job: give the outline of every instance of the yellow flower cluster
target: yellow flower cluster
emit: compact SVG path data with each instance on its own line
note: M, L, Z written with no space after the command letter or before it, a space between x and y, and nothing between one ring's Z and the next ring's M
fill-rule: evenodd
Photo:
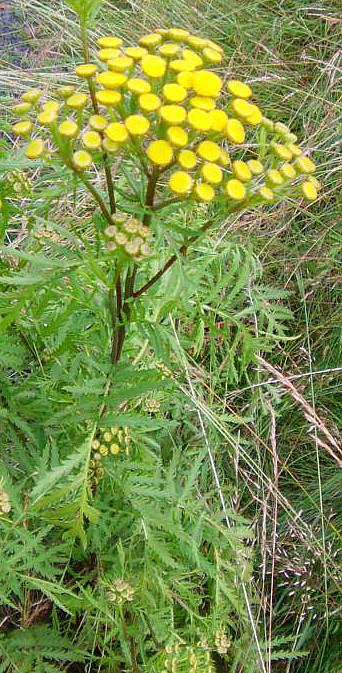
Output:
M226 85L213 69L222 63L223 49L213 41L190 34L187 30L173 28L157 30L140 38L138 46L125 48L121 39L113 36L99 38L95 62L76 66L76 75L82 81L79 90L69 85L57 90L58 100L42 101L42 92L37 89L28 90L13 110L22 118L12 128L17 136L32 137L26 148L26 158L35 159L56 148L67 164L78 171L88 170L104 153L138 158L146 170L153 170L161 185L165 184L179 200L194 199L207 203L217 199L254 204L271 201L282 196L303 195L309 202L316 199L320 184L314 176L315 165L296 143L297 139L283 123L268 120L253 100L253 92L249 85L237 79L228 79ZM134 238L120 244L114 234L113 245L129 246L134 257L137 246Z
M116 604L120 605L126 602L131 602L134 597L134 589L129 583L124 580L120 579L116 579L111 585L110 589L107 594L109 601Z
M117 427L112 427L110 428L99 428L92 443L92 457L90 461L90 477L92 482L96 484L104 477L104 470L101 464L102 459L109 455L116 455L124 451L128 456L131 439L130 432L128 427L121 428Z
M150 251L148 244L146 240L149 234L149 229L135 218L122 215L113 215L113 225L108 226L105 231L105 236L107 240L106 247L109 252L120 252L132 257L135 261L139 261L143 258L149 255Z

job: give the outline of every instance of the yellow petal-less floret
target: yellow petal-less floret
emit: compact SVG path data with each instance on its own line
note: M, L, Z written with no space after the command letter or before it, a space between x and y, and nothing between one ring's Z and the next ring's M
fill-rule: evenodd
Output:
M42 91L41 90L37 88L33 88L26 92L21 96L21 100L24 102L35 103L40 99L42 95Z
M203 59L197 54L193 51L188 49L184 49L182 53L183 58L186 60L191 62L195 70L203 65Z
M96 131L86 131L82 136L82 142L84 146L88 149L93 150L99 149L101 147L102 141L101 135Z
M126 56L122 56L112 59L110 59L107 64L108 67L110 71L117 72L123 72L127 70L131 69L134 64L134 59L130 57Z
M275 155L279 158L285 161L290 161L292 158L292 153L290 149L284 145L280 143L274 142L270 142L270 146Z
M230 166L231 164L230 156L229 156L228 152L224 148L220 147L220 155L218 161L222 166Z
M172 28L167 31L168 36L172 39L177 41L181 41L187 39L189 35L189 31L188 31L184 29L176 28Z
M97 66L93 64L89 63L85 64L77 65L76 70L76 74L78 77L87 79L92 77L96 74L97 70Z
M40 125L45 126L49 126L55 122L57 118L57 113L53 111L44 111L39 114L37 118L37 121Z
M248 182L252 177L252 173L248 165L244 161L240 160L233 161L232 168L232 169L234 177L235 177L242 182Z
M309 157L305 156L301 156L297 158L296 159L294 163L295 167L299 173L307 174L314 173L316 169L316 167L314 163Z
M156 79L161 78L165 74L167 62L162 58L158 56L154 55L147 55L142 58L141 63L141 67L145 75L151 78Z
M221 54L215 49L210 48L212 47L205 47L203 50L203 55L206 61L213 64L217 64L221 62L222 60L222 54Z
M108 153L113 154L117 154L121 148L120 144L113 141L108 138L104 138L102 142L103 149Z
M194 73L192 72L196 70L196 65L192 60L188 59L177 59L170 61L169 66L170 70L179 74L184 72L185 73Z
M303 195L306 200L310 201L314 201L316 200L318 195L316 187L311 181L307 180L308 181L303 182L301 186L301 190Z
M132 93L139 95L148 93L151 91L151 87L150 83L143 79L139 78L133 78L128 80L126 85L128 90Z
M186 89L191 89L192 87L193 80L193 76L192 72L188 71L183 71L178 73L176 79L178 84L182 86Z
M207 39L206 42L206 46L217 51L222 55L224 55L224 49L219 45L215 42L209 39Z
M179 50L179 46L177 44L171 43L163 43L159 48L159 54L166 58L169 58L176 55Z
M272 190L268 187L264 185L258 189L258 193L264 201L268 202L272 202L274 199L274 194Z
M295 178L297 174L295 169L293 165L289 163L284 163L279 169L279 171L284 178L288 180L290 179L294 179Z
M91 115L89 119L89 126L94 130L99 132L104 131L108 124L108 122L106 118L101 115L95 114L96 115Z
M128 138L128 132L124 124L120 122L113 122L106 128L104 132L107 137L112 141L116 143L121 143L125 142Z
M269 169L266 173L267 178L267 182L272 186L280 186L283 184L284 180L281 174L278 170L274 169Z
M12 128L12 129L15 135L22 137L29 135L32 129L32 122L28 120L27 120L16 123Z
M240 81L236 79L232 79L227 81L227 91L235 97L242 99L246 99L252 97L252 92L251 88L247 84Z
M193 74L193 88L196 93L201 96L211 97L215 98L219 96L221 89L222 85L222 81L219 76L212 72L208 70L199 70Z
M253 106L251 103L244 99L240 98L234 98L231 104L232 108L236 114L240 117L244 119L246 119L252 115L253 113Z
M160 107L159 112L161 117L167 124L176 125L182 124L186 118L186 110L182 106L178 105L174 105L170 104L171 105L164 105Z
M103 48L105 49L100 49L97 54L99 60L105 63L120 56L121 53L119 49L107 48Z
M168 139L174 146L182 148L186 146L188 142L188 134L182 127L178 126L170 126L167 130L167 135Z
M145 135L148 131L150 126L150 121L142 115L136 115L131 115L125 119L125 124L126 128L130 134L130 135L135 136L141 136Z
M226 136L228 137L230 141L236 144L242 144L245 140L245 132L244 128L242 124L239 120L235 119L229 119L226 127L225 132Z
M189 35L186 41L191 46L195 48L203 48L207 46L207 40L203 38L193 35Z
M138 41L139 45L143 47L150 48L152 48L158 45L162 40L162 36L158 33L152 33L141 37Z
M157 140L152 142L151 142L147 149L146 153L151 162L159 166L165 166L169 164L173 159L173 150L172 146L169 142L162 140Z
M96 91L95 97L97 101L102 105L108 107L119 104L122 99L122 94L118 91L105 89L103 90Z
M159 109L162 103L161 99L155 94L151 93L146 93L139 96L139 104L140 108L146 112L153 112Z
M237 179L233 178L228 180L225 186L226 194L230 199L239 201L244 199L246 196L246 189L243 183Z
M207 111L213 111L215 107L216 104L214 99L209 97L199 96L194 96L189 101L191 106L197 108Z
M92 163L92 158L90 154L85 150L80 150L76 152L75 152L73 156L73 163L76 169L80 170L84 170L90 167Z
M16 104L12 107L13 111L16 115L21 116L26 114L31 111L32 107L32 104L28 102L24 102Z
M169 186L171 190L177 194L183 195L190 192L192 188L193 182L192 178L189 174L184 171L177 171L172 174L169 180Z
M180 103L186 98L187 94L187 90L183 87L178 84L173 83L169 83L163 86L163 95L166 100L173 103Z
M125 53L128 57L132 58L136 61L140 61L142 57L148 54L148 50L142 47L129 47L125 49Z
M100 48L117 48L121 46L123 42L123 40L122 39L115 36L105 36L105 37L98 38L97 43Z
M196 154L192 150L186 149L180 152L178 156L178 163L184 168L188 170L194 169L197 163L198 159L198 158Z
M59 110L61 106L61 104L55 101L50 101L43 104L43 111L48 112L57 113Z
M213 187L207 183L203 182L200 182L202 183L197 184L194 191L195 195L200 201L204 202L208 202L212 201L215 197L215 191Z
M42 139L36 138L29 143L25 151L25 155L28 159L33 160L38 158L41 157L44 151L44 143Z
M223 172L221 168L217 165L213 163L207 163L202 167L201 171L201 175L207 183L217 185L221 183L223 179Z
M208 131L211 125L209 113L205 111L196 108L192 108L188 113L187 119L190 126L194 129L201 131Z
M106 71L101 73L97 75L97 82L106 89L113 90L117 89L123 86L127 80L127 76L123 73L110 72Z
M66 101L66 104L70 107L74 109L80 109L84 107L87 103L88 101L88 97L86 94L80 93L74 93L76 94L72 94Z
M246 120L248 124L255 126L260 124L262 120L262 114L261 110L257 106L253 104L252 107L253 109L252 114L249 115Z
M64 137L69 139L71 138L75 138L77 135L79 130L78 126L75 121L71 119L67 119L61 123L58 128L58 132Z
M56 93L59 98L66 99L70 97L74 92L75 91L75 87L71 85L69 85L67 86L59 87L56 92Z
M300 147L297 145L293 143L287 143L286 146L291 152L293 156L294 157L298 157L302 155L302 151Z
M209 140L205 140L198 144L197 151L198 155L203 159L210 162L215 162L219 159L220 153L220 147L214 142Z
M307 181L311 182L315 187L318 192L321 188L321 184L319 180L314 176L313 175L309 175L307 179Z
M264 171L264 167L261 161L253 159L250 160L246 162L252 174L257 176L262 174Z
M226 113L222 110L215 109L209 112L210 122L210 130L220 133L226 129L228 121L228 117Z

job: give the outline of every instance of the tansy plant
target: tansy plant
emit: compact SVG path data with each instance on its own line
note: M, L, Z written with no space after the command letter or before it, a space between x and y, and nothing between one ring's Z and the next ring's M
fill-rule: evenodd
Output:
M145 260L152 254L159 254L153 243L155 219L167 229L167 221L162 211L175 203L181 208L206 204L209 219L198 232L184 237L179 253L183 254L196 239L213 225L212 204L220 204L227 214L288 198L301 197L314 202L320 185L315 176L315 163L297 143L297 137L286 125L265 116L255 101L251 86L237 79L222 75L223 50L217 43L179 28L162 28L140 38L137 46L124 46L122 38L106 35L97 40L98 48L91 59L85 31L82 29L85 62L76 66L77 85L57 88L53 99L37 88L26 91L12 109L18 118L12 132L26 141L25 154L28 159L52 164L58 157L91 194L94 204L101 212L100 235L115 268L115 278L110 296L113 325L112 362L117 362L120 357L133 302L149 289L180 256L175 253L155 275L148 279L144 275ZM116 189L117 178L128 163L139 170L143 196L127 195ZM98 175L103 170L107 189L106 197L98 185Z

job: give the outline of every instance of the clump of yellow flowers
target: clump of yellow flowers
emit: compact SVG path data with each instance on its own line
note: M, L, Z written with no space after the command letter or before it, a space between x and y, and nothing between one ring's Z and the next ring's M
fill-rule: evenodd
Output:
M320 185L315 176L315 164L297 144L297 138L285 124L267 119L254 100L251 86L237 79L228 79L225 83L215 70L223 60L223 49L211 40L199 37L179 28L157 30L140 38L138 46L124 47L122 39L112 36L99 38L95 62L81 64L75 67L80 86L64 86L56 90L56 100L45 99L39 88L26 91L13 109L20 119L13 126L14 134L29 139L25 152L27 159L49 158L57 151L67 166L82 175L103 159L103 153L115 163L122 157L135 157L148 177L153 175L157 188L167 188L172 194L171 201L195 200L208 203L218 199L241 205L256 205L285 197L303 196L308 202L316 199ZM114 224L117 230L106 234L115 246L126 246L133 256L143 256L145 243L143 234L129 236Z

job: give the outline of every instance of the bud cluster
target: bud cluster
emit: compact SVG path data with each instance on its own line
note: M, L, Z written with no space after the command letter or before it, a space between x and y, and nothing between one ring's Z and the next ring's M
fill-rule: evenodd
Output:
M105 230L106 244L106 249L111 253L120 251L131 257L136 261L140 261L151 253L146 240L149 234L149 229L136 219L132 217L123 215L115 215L113 218L113 225L108 226Z
M134 588L127 582L121 579L116 579L118 580L114 580L107 594L109 600L115 604L120 605L126 602L132 602L134 595Z
M32 192L32 182L28 175L23 171L15 169L7 174L7 179L14 191L16 196L19 198L23 198Z
M104 471L101 463L103 458L109 455L117 455L123 451L128 455L131 439L130 431L128 427L112 427L108 428L99 428L92 442L92 457L90 463L90 469L92 473L92 479L96 484L104 475Z

